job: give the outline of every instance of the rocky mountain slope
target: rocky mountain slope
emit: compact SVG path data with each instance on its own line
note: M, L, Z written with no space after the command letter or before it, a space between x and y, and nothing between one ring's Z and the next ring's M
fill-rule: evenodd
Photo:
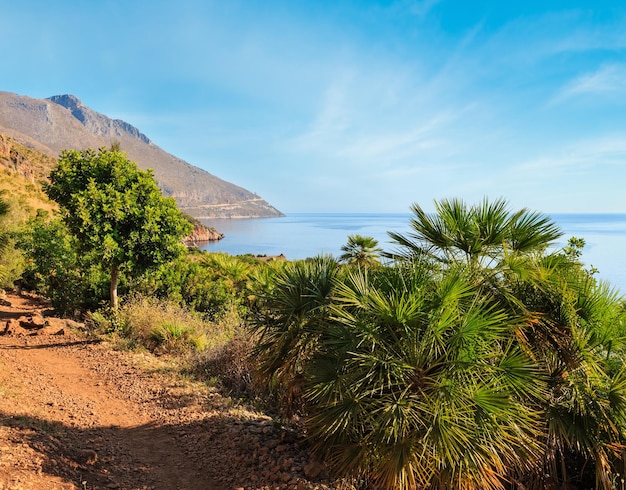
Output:
M51 157L58 157L60 150L108 147L115 143L143 169L152 168L160 187L165 195L174 197L182 210L197 218L247 218L281 216L281 212L257 195L240 187L225 181L168 153L155 144L135 127L121 120L112 119L87 107L73 95L59 95L42 100L0 91L0 133L10 136L23 145L41 152Z

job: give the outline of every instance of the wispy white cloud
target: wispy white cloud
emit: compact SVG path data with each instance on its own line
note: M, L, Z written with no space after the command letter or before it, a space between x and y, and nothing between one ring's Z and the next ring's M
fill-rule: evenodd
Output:
M468 111L471 103L455 104L454 100L442 101L440 92L451 84L449 77L437 73L431 80L394 66L385 66L380 64L376 67L356 64L352 67L342 69L328 85L311 116L310 123L302 127L283 145L286 150L292 152L308 152L362 165L376 161L394 162L425 152L433 153L438 149L447 153L446 130ZM435 77L439 83L434 82Z
M595 71L583 74L570 81L561 88L553 99L554 103L562 102L575 97L590 95L602 95L607 96L618 95L622 95L626 93L626 64L621 63L603 65Z
M311 149L325 145L330 141L338 140L343 134L352 129L355 123L354 117L349 107L350 91L354 81L354 74L349 70L342 70L343 72L327 87L322 96L319 106L309 129L303 134L295 138L294 145L304 149Z
M61 0L39 12L32 0L7 5L8 33L0 32L0 41L16 37L12 25L33 24L39 34L7 54L6 64L25 67L5 73L4 89L46 96L69 89L97 110L129 121L168 151L240 185L249 186L288 210L340 210L347 201L356 209L403 210L415 199L459 196L469 200L487 195L521 196L529 201L544 199L548 210L556 195L565 205L590 182L604 180L605 194L616 193L626 162L626 120L621 103L601 104L597 101L626 101L626 8L612 6L611 15L594 6L587 9L477 4L467 8L460 1L416 0L329 3L268 1L261 6L242 1L122 2L87 3L79 9L70 0ZM122 25L115 37L97 18L113 18ZM58 86L70 88L50 89L51 78Z
M531 159L512 166L510 174L516 178L540 180L545 180L553 178L568 177L575 175L600 175L604 172L611 172L612 169L621 171L626 163L626 134L615 134L594 138L560 147Z
M553 28L558 37L549 47L546 43L546 51L554 53L578 53L604 50L609 51L620 50L626 47L626 16L617 12L607 20L603 22L595 21L592 11L571 10L558 14L549 15L556 21Z
M571 64L585 63L576 56L587 55L593 58L601 58L608 53L623 50L626 46L626 15L617 11L611 16L600 21L595 17L592 9L578 9L573 7L568 9L548 9L544 12L533 15L511 16L497 29L485 30L482 40L484 45L474 46L473 55L480 58L487 69L500 69L504 66L513 67L513 73L530 66L536 66L539 73L550 67L538 67L542 64L558 57L558 65L562 68Z

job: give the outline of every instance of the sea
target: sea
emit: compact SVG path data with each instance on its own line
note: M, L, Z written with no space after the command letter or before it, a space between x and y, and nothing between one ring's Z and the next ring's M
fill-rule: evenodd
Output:
M225 252L234 255L250 254L257 255L284 255L288 259L302 259L322 254L328 254L338 257L341 253L341 246L347 242L348 235L357 234L375 238L383 250L392 252L395 248L387 232L406 233L410 231L410 219L412 215L408 213L385 214L345 213L294 213L280 218L202 220L207 225L213 227L225 235L222 240L202 246L204 250ZM565 246L570 237L584 238L586 244L583 252L582 261L588 266L598 270L596 277L608 282L622 293L626 295L626 214L555 214L550 216L565 234L554 246L558 248Z

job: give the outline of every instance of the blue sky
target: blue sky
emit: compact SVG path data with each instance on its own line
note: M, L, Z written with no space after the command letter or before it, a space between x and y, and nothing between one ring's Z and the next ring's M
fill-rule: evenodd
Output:
M70 1L0 0L2 60L1 90L41 98L64 93L74 94L95 110L132 123L165 150L224 179L254 191L285 212L406 212L413 201L431 210L433 200L457 196L473 203L485 197L506 197L513 207L527 207L544 212L626 212L626 2L556 1L492 2L449 0L348 1L130 0Z

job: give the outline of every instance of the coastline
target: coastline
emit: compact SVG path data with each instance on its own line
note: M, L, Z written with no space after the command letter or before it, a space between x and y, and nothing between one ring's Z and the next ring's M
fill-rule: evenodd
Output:
M383 249L392 250L393 246L388 236L387 231L405 233L410 231L411 213L292 213L282 217L255 219L221 219L203 220L203 224L215 227L224 235L224 239L201 246L204 250L226 252L236 256L245 254L276 256L283 254L288 260L301 259L325 253L338 256L342 245L346 243L348 234L359 234L375 238ZM571 236L584 238L586 243L582 258L584 263L599 269L598 278L609 281L612 286L626 292L626 257L623 253L626 243L626 214L556 213L548 216L555 221L564 232L563 237L554 245L558 248L564 247Z

